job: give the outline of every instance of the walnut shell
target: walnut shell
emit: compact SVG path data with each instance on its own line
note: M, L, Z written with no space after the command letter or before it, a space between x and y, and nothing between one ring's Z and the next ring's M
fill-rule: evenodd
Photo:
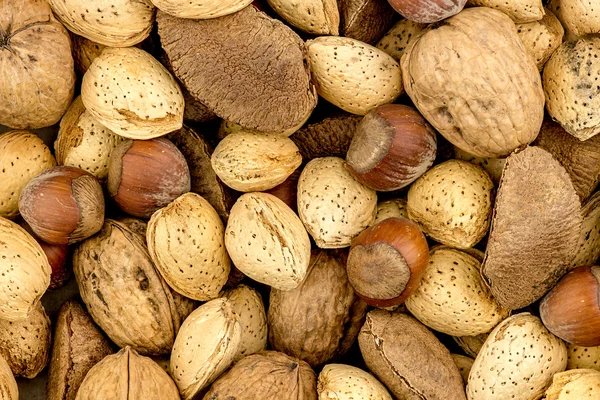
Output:
M342 400L362 399L367 400L393 400L384 385L380 382L372 375L365 371L353 366L341 364L329 364L325 365L318 377L317 389L320 400L327 400L331 399Z
M13 218L19 215L18 200L21 193L30 180L42 172L56 166L56 162L49 149L39 137L27 131L13 130L0 135L0 178L2 182L0 190L0 217Z
M19 400L19 392L18 388L17 383L11 371L9 366L5 360L0 356L0 397L4 400Z
M517 32L522 42L529 54L533 56L539 71L541 71L553 52L559 47L563 40L564 33L564 29L556 16L548 9L544 8L545 14L541 20L530 22L517 24Z
M362 117L344 113L344 114L329 116L317 122L309 124L295 132L290 138L298 147L303 159L308 160L315 158L333 156L341 158L345 157L355 132L356 128Z
M267 3L287 22L291 25L307 33L318 35L338 35L338 30L340 21L337 0L300 0L293 2L282 0L267 0Z
M387 0L339 0L338 5L340 12L340 26L341 36L347 37L371 44L377 41L394 23L398 16Z
M469 5L476 6L487 7L498 10L509 16L516 23L524 23L542 20L544 14L544 10L542 0L514 0L508 3L502 0L469 0Z
M208 0L210 1L196 0L192 1L186 0L152 0L152 4L162 11L169 14L180 18L203 19L208 19L215 18L231 14L237 12L250 4L253 0Z
M409 42L417 37L428 24L415 22L407 19L403 19L398 22L377 42L376 47L384 51L397 61L400 62L402 56Z
M419 37L409 43L401 60L402 73L406 91L423 116L451 143L472 154L482 157L502 157L533 141L538 134L544 115L544 97L539 72L532 58L526 51L516 32L514 23L504 14L499 11L483 7L465 9L455 16L428 27Z
M575 257L569 268L570 269L582 266L594 265L600 256L600 192L596 192L581 206L582 223Z
M355 341L366 312L367 305L356 296L348 280L345 263L347 254L336 251L319 250L312 254L308 275L298 288L288 291L271 290L268 313L269 329L269 340L272 348L307 362L313 368L343 356Z

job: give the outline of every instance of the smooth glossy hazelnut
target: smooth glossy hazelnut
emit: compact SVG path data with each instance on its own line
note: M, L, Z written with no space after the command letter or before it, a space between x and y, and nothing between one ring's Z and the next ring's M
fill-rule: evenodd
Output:
M448 1L442 0L388 0L389 4L400 14L409 20L420 23L432 23L440 21L459 13L463 8L468 0L452 0Z

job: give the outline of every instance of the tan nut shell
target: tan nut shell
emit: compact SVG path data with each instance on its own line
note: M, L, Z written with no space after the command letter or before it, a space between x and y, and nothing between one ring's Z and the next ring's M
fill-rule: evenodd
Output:
M208 201L198 194L189 192L179 197L165 207L155 212L149 221L146 234L149 253L155 265L167 283L176 291L189 298L204 301L218 297L220 291L227 281L230 270L230 261L224 245L224 226L218 214Z
M17 224L0 216L0 319L8 321L16 321L26 319L36 307L38 302L50 284L51 267L45 254L36 240Z
M509 315L509 310L505 309L498 305L480 275L480 261L466 253L459 250L446 247L436 247L430 251L428 265L420 284L415 292L407 299L405 304L410 313L431 329L454 336L473 336L488 332Z
M544 10L542 0L514 0L510 2L507 2L503 0L469 0L469 4L475 6L487 7L498 10L509 16L515 23L524 23L541 20L544 15Z
M467 392L469 400L504 400L508 399L529 400L539 399L551 381L554 374L562 371L566 368L567 354L565 344L546 329L540 319L528 313L520 313L507 318L491 332L475 360L468 379Z
M144 40L150 33L154 19L154 8L149 0L97 0L92 4L85 0L48 0L57 18L71 31L88 39L106 46L119 47L131 46Z
M13 130L0 135L0 182L0 217L13 218L19 215L18 200L23 189L31 179L47 169L56 166L56 162L49 149L39 137L27 131Z
M517 24L517 32L522 42L529 54L533 56L536 62L537 68L541 71L543 67L554 51L559 47L562 42L564 34L564 29L556 16L548 9L544 8L545 13L542 19L532 22Z
M290 138L280 134L263 134L240 131L228 135L216 146L211 158L211 164L218 177L228 186L235 190L243 192L264 191L272 188L280 184L300 166L302 159L298 148Z
M600 372L595 370L579 369L570 371L560 372L554 375L552 385L546 391L544 399L547 400L595 400L600 398Z
M390 56L381 50L354 39L332 36L323 36L307 42L307 46L311 72L319 95L343 110L360 115L364 115L370 110L380 105L393 102L403 91L403 86L399 64Z
M582 222L575 258L570 267L571 268L582 266L594 265L600 256L600 192L596 192L582 205L581 212L583 221Z
M46 366L49 360L51 341L51 328L50 321L40 301L35 307L26 319L12 322L4 320L0 320L0 354L8 363L15 377L24 377L30 379L35 378Z
M408 218L407 204L407 200L402 198L388 200L377 203L377 211L376 218L373 225L374 225L388 218Z
M355 179L345 165L345 161L337 157L324 157L311 160L304 168L298 182L298 210L300 218L319 248L341 248L350 246L351 240L368 227L374 223L377 210L377 195L375 191L365 186Z
M242 195L232 207L225 232L225 244L231 259L237 268L250 278L280 290L290 290L296 288L305 278L309 264L311 243L307 233L299 218L283 201L272 195L265 193L256 192Z
M465 9L456 15L430 27L408 45L401 60L402 73L406 91L423 116L451 143L472 154L482 157L502 157L533 141L538 134L544 115L544 97L539 72L532 58L526 51L516 32L514 23L504 14L499 11L483 7Z
M71 33L72 47L72 52L76 69L79 74L83 75L87 70L95 58L97 58L102 52L106 46L103 45L90 40L82 36Z
M244 8L250 4L253 0L210 0L206 1L202 0L151 0L154 5L162 11L169 14L180 18L205 19L215 18L234 13Z
M466 161L479 166L483 168L488 174L492 180L496 185L499 183L506 161L506 158L487 158L475 156L455 146L454 147L454 155L455 159L460 160Z
M427 24L415 22L407 19L403 19L398 22L377 42L376 47L377 48L384 51L397 61L400 62L402 56L409 42L420 34L427 25Z
M467 355L471 357L475 358L488 337L487 333L475 336L471 336L453 337L454 340Z
M246 356L266 349L268 335L267 318L263 301L259 292L255 289L246 285L242 284L225 292L223 296L230 301L235 312L238 316L242 329L242 336L236 361Z
M286 21L291 25L307 33L318 35L339 35L340 15L338 9L337 0L267 0L267 3Z
M593 80L600 72L600 61L597 57L600 52L600 38L592 37L587 37L574 42L565 42L554 52L544 68L543 75L543 81L546 98L546 107L551 117L563 126L565 130L580 140L586 140L600 133L600 96L595 96L597 82Z
M239 353L242 337L242 327L238 316L231 301L224 298L218 298L205 303L189 315L182 325L172 350L170 365L170 373L178 387L183 400L190 400L200 391L209 385L231 365Z
M324 366L318 377L317 388L319 400L350 400L354 399L369 400L393 400L385 386L369 373L363 370L353 366L341 364L329 364Z
M596 347L587 347L577 346L566 342L567 350L567 370L578 369L591 369L600 371L600 346Z
M177 388L167 373L156 363L148 357L141 356L134 350L127 346L116 354L107 356L101 361L91 368L82 383L77 393L76 400L115 399L148 399L159 398L163 400L180 400Z
M85 108L79 95L73 102L61 120L60 127L54 146L58 164L76 167L89 172L103 182L108 176L108 161L113 148L125 139L99 123Z
M473 358L457 354L451 354L452 357L458 368L465 384L466 385L468 381L468 377L471 369L474 362Z
M19 395L18 386L16 381L6 361L0 356L0 397L4 400L19 400Z
M564 25L566 30L571 31L574 35L583 36L587 34L595 34L600 33L600 10L594 0L584 0L580 1L572 0L560 0L561 14L561 21Z
M472 247L477 243L487 234L490 223L493 201L494 184L488 174L480 167L465 161L449 160L432 168L422 176L410 187L407 198L407 208L410 219L418 223L423 231L429 236L440 243L463 249Z
M107 48L92 63L82 79L81 97L86 108L94 118L109 129L122 136L133 139L149 139L161 136L182 127L184 110L184 100L181 90L172 75L154 58L144 51L134 47L127 48Z

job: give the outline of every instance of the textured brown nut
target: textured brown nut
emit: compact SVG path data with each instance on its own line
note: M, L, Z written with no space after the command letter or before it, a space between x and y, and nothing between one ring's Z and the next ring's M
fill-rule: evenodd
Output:
M496 186L499 182L506 162L506 158L490 158L478 157L466 152L455 146L454 147L454 155L457 160L461 160L466 161L479 166L483 168L488 174Z
M315 123L309 124L296 132L290 137L298 147L302 156L306 160L310 160L314 158L332 156L344 158L348 150L357 125L361 121L362 117L344 113L343 114L327 117L320 121Z
M391 7L387 0L341 0L337 2L340 9L340 26L341 36L352 38L366 43L371 44L378 40L393 23L397 15Z
M467 393L469 400L502 400L514 398L529 400L539 399L551 381L554 374L565 370L567 359L566 347L563 342L548 331L538 318L528 313L521 313L507 318L492 331L476 358L469 375Z
M50 320L40 302L39 301L35 307L26 319L12 322L4 320L0 320L0 354L6 361L9 365L15 377L23 377L31 379L37 376L46 366L49 360L49 356L51 343L51 331Z
M261 400L278 400L282 399L295 400L317 400L316 377L314 372L307 363L275 351L266 351L243 358L226 373L217 380L203 398L205 400L225 400L229 399L244 400L252 400L260 393Z
M375 221L374 225L386 219L391 218L408 218L407 204L407 200L403 198L394 199L383 201L378 203L377 208L377 212Z
M560 278L571 264L576 254L577 244L582 222L579 200L568 175L562 166L546 151L537 147L529 147L523 151L508 157L498 191L494 211L492 226L487 245L485 258L482 267L482 275L490 287L493 295L501 306L511 309L522 308L532 303L544 295Z
M205 303L189 315L182 325L174 344L171 356L170 367L170 373L178 387L183 400L189 400L209 385L230 366L239 353L242 339L242 327L238 316L231 301L225 298L218 298ZM196 333L203 332L202 336Z
M156 211L190 190L191 186L189 168L184 157L174 144L164 138L157 138L150 140L128 140L117 145L112 151L109 162L109 168L107 184L108 192L122 210L136 217L148 218Z
M59 166L47 170L38 175L27 184L19 197L19 209L22 216L38 237L50 244L63 245L77 243L93 235L101 229L104 219L105 204L102 188L97 179L89 173L79 168L67 166Z
M543 18L537 21L517 24L517 32L528 53L534 57L538 70L541 70L552 54L561 44L564 36L564 29L556 16L548 9L544 7L544 14Z
M429 330L416 320L408 315L380 310L368 312L366 321L361 330L358 339L362 355L368 368L390 391L397 398L437 400L466 400L463 383L460 373L449 352Z
M144 51L134 47L126 48L107 48L93 61L82 80L81 97L88 112L99 122L119 135L133 139L149 139L164 135L182 127L184 110L184 100L181 90L172 75L154 58Z
M131 46L144 40L150 33L154 19L154 8L151 2L143 0L139 1L115 0L98 2L93 5L84 0L48 0L56 16L70 31L106 46L119 47Z
M313 368L342 356L355 341L366 311L366 304L357 297L349 283L345 268L346 255L338 251L329 251L319 250L312 254L308 275L299 287L291 291L271 290L268 314L269 330L269 340L272 348L305 361Z
M74 67L69 36L65 28L55 19L47 2L39 0L2 0L2 19L0 26L0 99L0 124L15 128L39 128L52 125L58 121L72 100L75 81Z
M538 134L544 115L544 97L539 72L532 58L526 51L516 32L514 23L504 14L499 11L483 7L468 9L438 24L431 26L417 38L409 43L401 60L402 73L406 91L422 114L448 141L464 150L481 157L502 157L533 141ZM487 35L479 35L484 30Z
M432 23L441 21L458 13L462 10L467 0L453 0L449 1L431 0L388 0L390 4L396 11L407 19L410 20L421 23Z
M596 192L581 206L582 223L575 257L568 269L581 266L594 265L600 256L600 192Z
M415 292L406 301L406 306L410 313L431 329L454 336L473 336L488 332L509 315L509 310L505 309L498 305L480 275L480 268L481 262L474 257L464 252L444 246L431 249L429 263L422 280Z
M297 185L301 172L301 168L297 168L285 181L271 189L270 189L265 192L275 196L284 202L289 207L295 212L297 212Z
M491 219L494 189L494 185L488 174L480 167L464 161L454 160L449 160L429 170L410 187L407 199L407 208L410 219L418 223L426 234L438 242L462 249L473 247L487 234Z
M600 33L600 11L594 1L587 0L583 1L561 0L560 2L562 22L567 30L578 36L583 36L587 34L595 34Z
M452 337L454 340L468 356L475 358L479 352L484 343L488 336L488 333L475 336Z
M80 385L89 370L106 356L113 353L109 342L80 304L73 300L67 300L61 307L57 318L53 342L52 353L48 375L47 394L47 400L74 400Z
M144 237L131 230L124 224L107 218L101 232L78 245L73 254L73 267L80 293L89 313L111 340L121 347L129 345L140 353L151 355L168 354L171 350L175 336L183 318L178 311L176 301L177 296L173 294L153 264L146 247Z
M534 145L541 147L551 153L554 158L558 160L570 176L576 191L581 201L585 201L591 194L597 186L600 181L600 137L594 137L584 141L579 140L566 132L559 124L547 119L543 124L539 135Z
M81 75L85 74L85 73L95 58L97 58L102 52L106 46L103 45L90 40L82 36L71 33L72 47L72 52L76 71Z
M580 140L588 140L600 132L600 114L597 110L600 104L600 100L595 96L597 83L592 77L597 76L600 71L600 63L597 57L600 52L600 38L586 37L587 38L563 43L553 54L544 67L543 76L544 91L546 96L546 107L551 117L559 123L566 131Z
M300 0L293 2L282 0L267 0L267 3L287 22L291 25L307 33L318 35L338 35L338 30L340 21L337 0Z
M516 23L524 23L538 21L543 18L545 10L541 0L515 0L509 3L499 0L469 0L469 5L476 6L487 7L498 10L509 16Z
M302 158L296 145L288 137L278 134L263 134L240 131L229 135L219 142L211 158L211 164L218 177L227 185L233 189L242 192L263 191L273 188L281 183L299 167L302 162Z
M192 1L186 0L152 0L152 4L162 11L171 15L182 18L203 19L215 18L237 12L250 4L253 0L211 0L207 1L197 0Z
M345 166L344 160L336 157L325 157L311 160L302 171L298 184L298 210L300 218L319 248L341 248L349 246L352 239L374 222L376 213L377 196L375 191L365 186L355 179Z
M399 64L390 56L378 49L367 44L354 39L330 36L322 36L307 42L307 48L311 72L318 94L325 99L343 110L354 114L365 115L368 111L377 106L393 102L403 91L402 81Z
M468 377L471 369L475 359L469 357L457 354L451 354L452 357L457 366L458 367L464 383L466 385L468 381Z
M36 240L23 229L15 223L0 216L0 241L2 245L0 249L0 319L8 321L15 321L26 319L35 308L38 302L48 287L50 282L51 268L45 255Z
M341 364L329 364L325 365L318 377L317 389L320 400L327 400L331 399L344 400L360 399L367 400L393 400L384 385L380 382L372 375L365 371L353 366Z
M247 7L237 13L216 19L202 20L178 19L159 11L157 15L158 29L162 44L177 77L194 97L222 118L250 129L267 132L282 132L299 124L306 119L316 105L317 95L310 78L304 43L292 30L279 21L274 20L252 7ZM199 58L190 56L196 53L204 54Z
M544 400L590 400L600 398L600 372L594 370L590 370L578 369L580 370L560 372L553 376L552 385L546 390Z
M81 384L75 400L91 400L100 398L111 399L131 398L144 399L155 398L160 392L160 399L169 400L179 400L180 398L174 382L164 370L150 358L139 355L136 351L127 346L117 353L107 356L91 368Z
M600 371L600 347L583 347L567 343L567 353L568 357L566 370L579 369L592 369Z
M45 170L55 166L56 162L49 149L40 138L30 132L15 130L0 135L0 178L2 181L0 192L0 217L13 218L19 214L18 205L18 199L23 189L30 180Z
M400 62L402 56L409 42L420 34L426 26L426 24L414 22L407 19L403 19L397 23L377 42L376 47L384 51L397 61Z
M0 356L0 397L4 400L19 400L19 393L17 383L6 361Z

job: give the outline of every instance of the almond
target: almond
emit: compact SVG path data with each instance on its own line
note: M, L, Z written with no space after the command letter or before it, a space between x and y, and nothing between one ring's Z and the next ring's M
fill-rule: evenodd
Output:
M546 391L544 399L547 400L590 400L600 398L600 372L593 370L577 369L579 370L560 372L554 375L552 384Z
M341 400L350 400L354 399L371 400L393 400L386 387L372 375L365 371L353 366L341 364L327 364L323 368L318 377L317 388L319 400L328 400L332 399Z
M407 204L407 200L403 198L398 198L379 202L377 205L377 211L376 218L374 224L375 225L384 220L390 218L408 218Z
M561 44L564 34L564 30L558 18L548 9L544 7L544 14L543 18L537 21L522 23L517 24L517 32L522 42L529 54L533 56L536 62L537 68L541 71L543 67L552 54Z
M488 174L496 186L497 186L499 182L506 162L506 158L491 158L481 157L475 156L455 146L454 147L454 159L466 161L479 166L485 170Z
M486 333L473 336L452 337L454 340L467 355L471 357L475 358L488 337L488 333Z
M291 25L307 33L318 35L338 35L338 30L340 21L340 17L336 0L297 0L293 2L282 0L267 0L268 4L287 22Z
M578 1L568 0L561 0L560 3L561 8L562 20L566 30L571 31L574 35L583 36L587 34L595 34L600 33L600 11L593 0Z
M523 23L541 20L544 15L544 9L541 0L515 0L508 4L504 1L498 0L469 0L469 3L474 6L479 6L492 8L501 11L507 15L517 23Z
M584 347L566 343L567 349L567 370L578 369L591 369L600 371L600 346L596 347Z
M427 24L415 22L407 19L403 19L398 22L377 42L376 47L384 51L397 61L399 62L409 42L419 35L427 25Z
M465 384L466 385L468 381L468 377L471 369L475 359L469 357L457 354L451 354L451 355L459 370Z
M95 42L77 34L71 33L72 51L76 70L80 75L84 75L87 70L95 58L97 58L107 46Z
M244 8L250 4L253 0L211 0L207 1L197 0L192 1L186 0L152 0L152 4L162 11L169 14L180 18L201 19L206 19L215 18L234 13Z
M19 391L17 383L11 371L9 366L5 360L0 356L0 397L4 400L19 400Z

